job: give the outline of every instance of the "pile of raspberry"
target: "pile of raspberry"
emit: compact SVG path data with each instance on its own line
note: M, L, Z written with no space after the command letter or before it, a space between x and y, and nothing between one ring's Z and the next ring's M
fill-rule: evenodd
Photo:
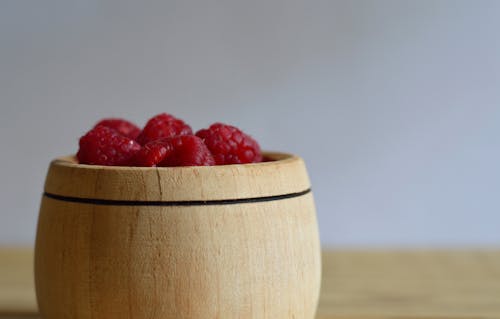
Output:
M256 163L262 161L262 154L258 143L250 136L233 126L220 123L216 123L193 134L192 128L182 120L166 113L162 113L151 118L142 130L134 124L126 120L117 118L110 118L101 120L88 132L80 138L77 156L79 163L92 165L160 167L169 166L202 166L235 164Z

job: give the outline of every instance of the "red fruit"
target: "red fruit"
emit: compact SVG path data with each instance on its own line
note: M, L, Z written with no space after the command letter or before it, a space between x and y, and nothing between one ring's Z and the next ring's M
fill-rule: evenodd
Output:
M134 140L124 136L112 129L104 126L97 126L80 138L79 143L80 147L77 156L80 163L87 164L117 166L127 166L132 164L132 160L135 155L142 147Z
M103 119L96 124L95 127L100 126L105 126L115 130L121 134L127 137L132 139L136 139L141 132L140 128L131 122L124 119L118 118L107 118Z
M193 135L185 135L181 136L178 136L156 140L148 143L135 155L135 162L137 166L202 166L215 165L215 162L211 153L201 139Z
M193 135L184 135L158 140L157 142L163 145L167 151L167 154L162 161L157 164L157 166L204 166L215 165L214 158L206 146L201 139Z
M236 127L220 123L216 123L211 125L208 129L203 129L197 132L196 136L201 137L213 156L217 165L230 164L235 164L254 163L262 161L262 154L258 143L250 136L244 133Z
M170 144L165 141L165 139L159 139L161 140L152 141L143 146L141 150L136 154L134 161L136 166L140 166L153 167L157 166L161 161L163 161L166 156L172 152L172 148Z
M207 147L200 138L193 135L186 135L182 136L178 136L164 140L171 147L171 151L160 164L160 166L204 166L215 165L214 158Z
M140 144L144 145L148 142L163 138L173 137L179 135L192 135L193 133L190 126L183 121L178 119L171 115L166 113L161 114L157 115L149 120L140 134L137 138L137 140Z

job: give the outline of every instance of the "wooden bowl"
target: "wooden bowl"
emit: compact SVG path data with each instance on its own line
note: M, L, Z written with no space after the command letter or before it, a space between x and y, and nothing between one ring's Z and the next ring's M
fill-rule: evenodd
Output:
M67 318L98 319L237 318L275 319L286 318L314 319L320 287L320 249L314 203L305 166L301 158L288 154L267 153L271 161L256 164L197 167L154 168L93 166L77 164L72 157L58 158L51 163L46 180L45 191L41 204L36 241L35 260L36 290L41 318L54 319Z

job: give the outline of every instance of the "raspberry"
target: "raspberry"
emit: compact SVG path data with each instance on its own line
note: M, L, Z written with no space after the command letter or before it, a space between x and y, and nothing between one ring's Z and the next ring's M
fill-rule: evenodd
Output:
M136 139L141 131L139 127L132 123L124 119L116 118L107 118L103 119L96 124L95 127L100 126L105 126L109 128L113 129L120 133L120 134L132 139Z
M235 164L254 163L262 161L262 156L260 148L258 144L254 139L237 128L236 127L220 123L216 123L211 125L208 129L203 129L197 132L196 136L202 138L213 156L217 165L230 164Z
M168 154L172 153L172 148L170 144L166 143L165 139L161 139L152 141L143 146L141 150L135 155L134 161L136 166L140 166L153 167L158 165Z
M202 166L215 165L215 162L211 153L201 139L193 135L184 135L160 139L148 143L135 155L135 164L138 166Z
M80 147L77 156L80 163L87 164L117 166L126 166L132 164L132 159L137 152L142 148L136 141L127 137L123 136L113 129L103 126L97 126L80 138L79 143Z
M149 120L140 134L137 138L137 140L140 144L144 145L149 142L162 138L173 137L179 135L192 135L193 133L190 126L183 121L178 119L171 115L166 113L162 113L153 117Z
M200 138L193 135L185 135L183 136L177 136L172 138L166 139L166 143L168 143L172 151L160 164L162 166L204 166L215 165L214 158L207 147Z

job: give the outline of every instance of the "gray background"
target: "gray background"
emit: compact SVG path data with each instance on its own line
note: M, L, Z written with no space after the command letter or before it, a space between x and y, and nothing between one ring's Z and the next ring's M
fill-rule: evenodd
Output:
M37 213L46 168L51 158L76 151L78 137L103 116L124 116L142 125L151 115L166 111L188 120L196 130L217 120L235 124L256 137L264 148L298 153L306 159L315 191L323 244L341 246L411 246L500 245L500 1L188 1L136 2L118 1L0 1L0 204L0 244L32 244Z

